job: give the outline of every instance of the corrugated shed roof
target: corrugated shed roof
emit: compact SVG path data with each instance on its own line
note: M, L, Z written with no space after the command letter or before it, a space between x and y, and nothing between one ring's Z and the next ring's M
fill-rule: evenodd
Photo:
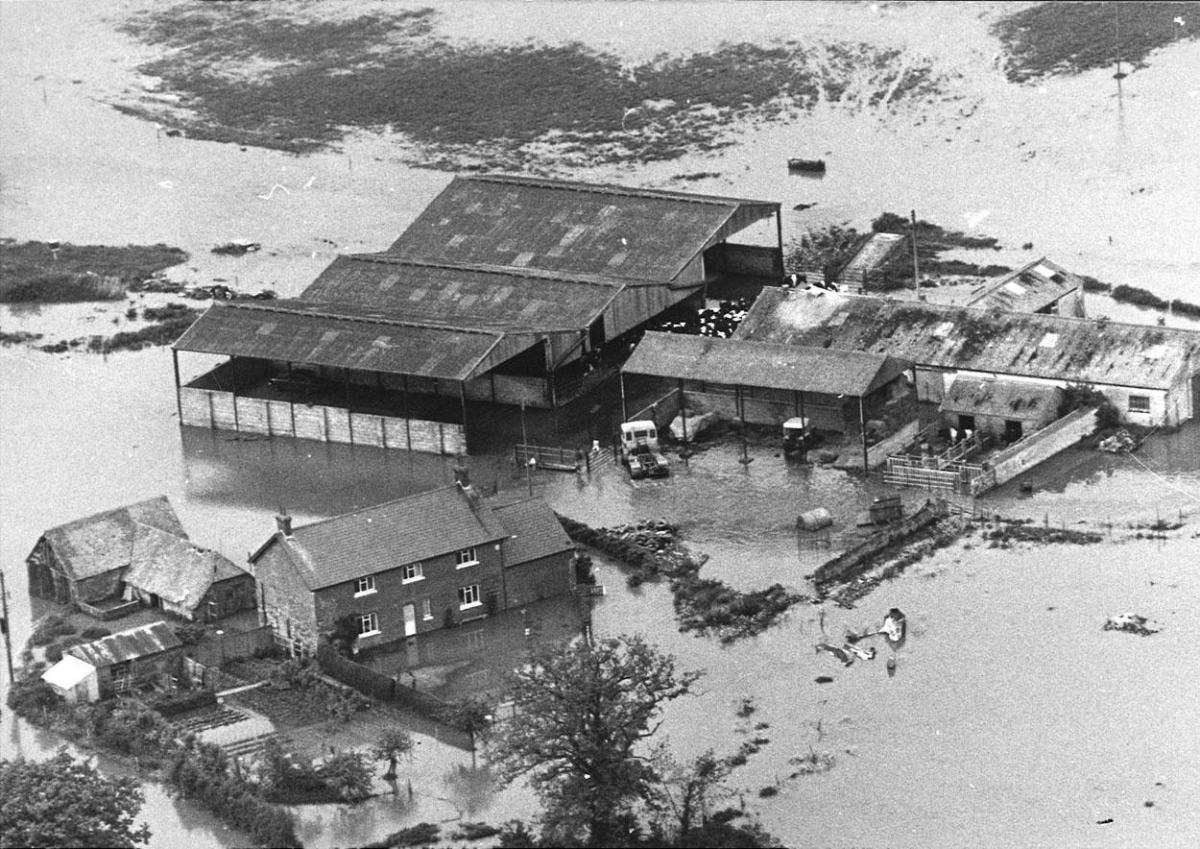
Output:
M955 379L946 393L941 404L941 409L945 411L1019 419L1055 415L1063 393L1061 387L1024 383L1014 383L1006 380L965 378L960 376Z
M244 572L218 553L198 547L186 540L147 526L140 526L135 535L130 569L124 578L126 583L188 610L195 610L214 581L230 577Z
M555 272L596 273L662 284L670 282L737 215L765 218L780 209L776 203L682 193L499 175L457 176L388 250L389 255L442 262L531 267Z
M625 282L582 274L571 278L533 269L510 269L480 266L452 266L401 259L383 254L338 256L300 296L307 301L357 305L400 319L503 329L543 331L586 329L625 287Z
M290 538L275 534L274 543L283 546L300 569L311 589L320 589L430 558L500 540L509 533L478 496L451 485L296 528Z
M867 273L874 269L888 260L892 253L903 246L906 238L904 235L891 233L873 233L859 248L842 269L840 273Z
M81 659L99 668L126 661L148 656L179 647L183 644L166 622L159 621L123 631L86 643L71 647L64 652Z
M994 308L1017 312L1035 312L1051 305L1066 295L1083 287L1082 278L1043 257L979 289L965 305L977 308Z
M1185 369L1194 374L1200 367L1200 331L1035 314L992 311L809 290L786 290L765 288L735 333L735 338L890 354L924 366L1152 389L1168 389Z
M858 353L792 345L647 331L622 369L625 373L692 380L718 384L752 386L804 392L861 396L886 383L902 372L906 366L885 355Z
M178 538L186 539L187 535L167 498L160 496L155 498L110 510L64 524L47 530L44 535L69 576L76 580L88 578L128 566L131 560L135 532L139 524L152 527Z
M505 566L512 567L573 549L573 544L551 508L541 498L527 498L518 501L495 505L491 508L511 537L505 543Z
M282 299L265 305L237 302L209 307L172 347L179 350L284 361L388 373L421 375L441 379L464 380L472 376L481 363L505 337L501 331L449 326L444 322L395 320L353 305L329 305ZM523 344L525 348L537 342L532 338Z

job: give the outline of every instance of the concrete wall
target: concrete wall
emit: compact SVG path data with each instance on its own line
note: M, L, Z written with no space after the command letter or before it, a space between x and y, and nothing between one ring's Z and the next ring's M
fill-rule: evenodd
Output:
M995 475L996 486L1002 484L1074 444L1094 431L1096 426L1096 411L1092 409L1077 410L1020 441L993 456L989 462Z
M465 430L461 424L375 415L349 411L340 407L288 403L232 394L189 386L179 389L183 415L180 423L185 425L258 434L266 436L284 436L350 444L359 444L448 455L466 454Z

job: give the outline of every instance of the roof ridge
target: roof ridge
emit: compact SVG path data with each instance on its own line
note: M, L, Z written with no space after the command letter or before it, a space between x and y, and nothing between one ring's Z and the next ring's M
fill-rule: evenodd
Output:
M307 529L323 525L369 511L387 507L403 501L433 494L444 490L455 489L461 490L457 484L452 483L441 486L375 504L362 507L319 520L294 528L293 533Z
M621 278L617 276L595 275L567 276L557 272L531 267L512 266L487 263L443 262L393 255L386 252L361 254L342 254L338 256L372 263L392 265L411 265L452 270L458 270L502 274L518 277L542 279L556 282L579 283L608 288L629 286L629 278Z
M367 324L381 324L432 329L445 329L449 327L459 332L495 337L502 336L504 332L474 327L462 327L425 321L412 321L380 316L356 316L321 310L320 306L335 307L357 308L357 305L334 302L325 303L295 299L287 299L296 301L307 306L318 307L318 309L306 309L292 310L259 303L232 302L224 304L215 304L209 309L220 308L244 309L290 315L306 315L324 319L339 320Z
M710 205L737 205L745 203L762 204L780 206L777 202L712 195L705 195L682 192L677 190L622 186L614 184L590 183L560 180L522 175L493 174L456 175L456 180L513 184L589 193L663 198Z

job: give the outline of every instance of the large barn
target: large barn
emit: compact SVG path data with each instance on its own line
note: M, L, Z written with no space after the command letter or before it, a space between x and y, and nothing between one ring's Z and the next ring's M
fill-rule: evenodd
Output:
M1064 386L1069 383L1087 383L1106 394L1127 422L1145 425L1175 425L1196 416L1200 402L1200 331L1039 314L974 309L811 290L765 289L737 330L735 338L896 356L915 364L918 399L942 404L957 379L993 379L1017 385Z
M174 345L174 351L227 355L229 361L177 390L182 424L450 454L466 453L471 407L482 403L555 409L582 395L615 370L628 347L625 337L682 302L701 304L709 287L732 278L774 282L782 277L780 205L771 202L520 177L479 175L455 178L385 253L338 257L297 299L214 304ZM760 244L733 243L731 237L754 228Z

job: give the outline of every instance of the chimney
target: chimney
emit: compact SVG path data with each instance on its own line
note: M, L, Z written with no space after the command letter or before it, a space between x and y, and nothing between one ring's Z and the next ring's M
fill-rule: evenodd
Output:
M463 464L459 463L454 466L454 480L462 489L466 490L470 488L469 469Z
M277 529L282 535L290 538L292 535L292 517L284 513L276 515Z

